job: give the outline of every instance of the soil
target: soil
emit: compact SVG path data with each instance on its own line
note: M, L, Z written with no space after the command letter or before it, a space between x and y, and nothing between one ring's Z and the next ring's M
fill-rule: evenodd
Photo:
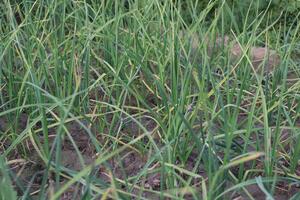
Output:
M119 154L108 160L108 162L95 168L95 176L105 184L109 185L113 178L122 180L126 177L133 177L139 174L144 168L147 163L147 156L148 156L129 148ZM21 155L17 150L12 154L8 160L22 159L22 162L11 164L10 167L19 179L19 185L24 186L23 190L30 185L30 190L33 198L38 196L33 195L39 191L42 182L45 165L34 149L30 141L26 141L26 145L27 156ZM69 122L67 127L83 158L86 165L92 164L96 156L96 151L91 142L90 138L84 129L76 122ZM61 149L61 165L69 170L78 171L82 170L84 166L81 165L79 158L70 140L66 136ZM161 185L161 173L157 170L159 167L159 163L152 163L148 168L147 176L139 179L141 180L135 184L137 186L153 190L160 191ZM300 191L296 186L289 187L285 182L278 186L274 198L277 200L289 199L293 194ZM82 189L80 185L73 185L63 194L61 199L80 199L80 193ZM124 134L139 135L141 131L135 123L129 121L124 124L122 130ZM265 199L265 195L257 185L252 185L245 188L256 200ZM195 166L197 156L197 152L192 152L186 163L185 169L191 171ZM141 118L139 121L149 130L153 130L156 126L153 120L146 118ZM242 191L229 194L228 199L243 200L249 199ZM19 130L25 129L28 118L25 114L21 114L19 122ZM9 127L8 120L2 117L0 120L0 131L5 132ZM148 199L159 199L159 195L144 191L140 194ZM54 175L49 175L48 182L47 195L53 189ZM52 146L56 132L55 127L49 130L49 141ZM208 177L200 165L196 173L205 178ZM191 183L195 186L199 186L202 180L194 179ZM132 193L139 196L140 192L139 189L133 188ZM9 146L9 141L1 147L2 151ZM67 179L61 177L61 184L65 183ZM186 195L184 199L193 199L192 196ZM189 178L184 174L178 173L185 179ZM17 189L20 195L23 192L19 189ZM233 168L233 172L239 170ZM88 125L88 122L81 122ZM286 132L283 136L285 138Z
M224 46L228 50L231 60L232 58L233 63L237 63L237 62L243 55L243 51L245 51L245 47L241 46L239 42L235 40L231 41L229 36L225 35L223 37L219 36L210 40L213 38L205 38L203 42L196 33L192 33L194 34L189 34L183 31L179 34L181 38L185 38L189 35L189 40L192 51L192 58L197 57L201 57L199 53L199 44L204 43L207 45L207 53L211 58L211 56L215 57L215 55L219 53L218 50ZM249 55L251 62L253 66L256 71L260 71L262 64L265 65L264 69L267 74L274 71L276 67L280 66L280 61L281 59L279 53L274 50L267 47L254 46L249 49L250 55ZM192 60L194 59L189 59Z

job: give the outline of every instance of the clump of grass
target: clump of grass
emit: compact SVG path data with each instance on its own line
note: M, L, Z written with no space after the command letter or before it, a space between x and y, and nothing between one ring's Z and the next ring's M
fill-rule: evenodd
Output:
M298 134L299 130L299 58L299 24L296 18L291 24L286 24L281 15L275 20L267 10L262 12L253 4L249 4L248 12L240 18L235 17L236 8L223 1L210 1L204 6L198 1L184 4L180 1L92 1L10 1L6 0L1 4L0 25L0 131L1 151L7 162L17 159L23 160L21 165L9 164L15 188L19 196L25 198L35 196L41 199L58 199L70 194L67 198L108 199L152 199L156 198L185 199L226 199L241 196L254 199L255 195L249 186L256 185L261 194L271 199L277 195L279 190L287 190L295 200L299 197L291 191L299 184L298 163L300 155ZM249 52L253 46L267 46L280 54L280 64L268 75L254 69ZM237 41L242 48L238 61L233 63L229 48L225 45L215 45L216 38L227 36ZM21 176L30 161L40 168L28 181ZM74 161L79 163L79 169L64 164L66 149L71 150ZM255 9L257 17L252 19L253 13Z

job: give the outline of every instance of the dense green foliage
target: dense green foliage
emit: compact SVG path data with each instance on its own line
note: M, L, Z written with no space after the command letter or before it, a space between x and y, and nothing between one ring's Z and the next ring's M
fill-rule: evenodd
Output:
M229 0L225 1L219 0L216 7L213 8L207 18L207 21L211 21L217 9L223 4L227 7L224 11L229 23L232 19L232 15L237 21L239 25L238 29L240 32L243 27L247 17L248 23L251 23L258 15L260 13L267 11L270 16L273 20L280 18L277 24L286 20L290 26L300 12L300 1L296 0L242 0L244 1L236 0ZM182 6L182 15L185 19L188 24L194 19L195 12L200 12L206 9L209 2L215 2L210 0L203 0L199 1L179 1ZM281 16L286 14L285 18ZM264 19L268 21L268 18Z
M0 181L7 183L5 196L15 197L11 181L20 198L59 199L70 193L72 198L78 197L88 199L187 199L231 199L239 196L251 199L256 198L249 186L257 187L260 195L272 199L283 189L292 200L300 197L294 191L300 183L299 171L300 149L300 80L300 61L299 57L300 41L299 4L297 0L281 1L218 1L106 0L80 0L76 1L62 0L4 0L0 4L0 151L5 160L0 163L1 168ZM280 62L270 74L255 70L249 54L253 46L269 46L280 56ZM232 61L230 47L223 44L216 47L216 36L225 36L241 43L241 55L236 63Z

